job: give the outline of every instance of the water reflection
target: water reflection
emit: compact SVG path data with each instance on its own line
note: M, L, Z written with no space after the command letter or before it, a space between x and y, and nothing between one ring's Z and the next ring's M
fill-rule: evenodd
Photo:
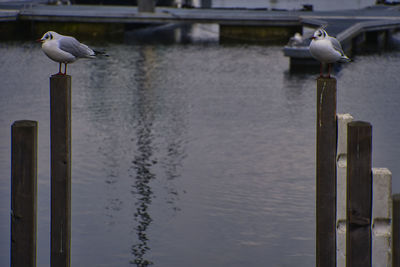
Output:
M118 47L112 51L114 56L102 61L97 61L87 67L89 72L95 68L100 75L94 74L88 79L75 81L90 90L76 90L81 96L75 103L76 114L83 112L95 129L85 131L89 139L95 138L94 154L101 154L100 174L103 178L107 196L104 206L107 219L108 231L115 233L116 229L127 227L122 231L127 238L125 245L127 262L136 266L151 266L155 260L149 253L153 243L149 234L149 228L156 232L160 220L156 217L161 211L173 216L179 211L179 196L182 191L177 188L175 179L181 176L182 161L186 157L187 131L187 96L181 82L175 82L176 71L168 59L170 51L151 45L136 46L136 45ZM89 165L91 171L94 171L95 162L85 160L79 162L80 165ZM82 158L86 157L87 150L82 150ZM77 142L83 142L82 137L78 137ZM86 125L86 120L82 119L82 125ZM77 164L77 169L81 169Z
M136 63L137 75L136 79L138 88L137 112L137 118L138 118L135 137L137 148L137 154L132 162L133 166L130 168L135 172L131 176L134 180L132 192L136 198L134 217L137 224L136 229L137 239L137 243L133 244L131 249L134 259L130 263L139 266L146 266L154 264L150 260L146 259L146 252L150 249L147 243L148 239L146 232L152 220L148 210L152 202L153 192L149 182L156 177L151 168L158 162L153 158L153 141L154 137L152 131L154 120L154 104L155 102L150 79L150 72L152 59L154 56L153 48L145 46L140 52L140 58Z
M152 221L152 219L148 211L149 206L152 201L153 192L149 184L150 182L155 176L150 167L157 163L151 159L153 154L152 149L151 122L145 121L139 124L139 128L137 132L138 142L137 140L138 150L138 154L133 161L133 170L135 171L135 175L131 175L135 178L132 193L137 196L136 206L136 210L134 213L135 220L137 223L136 230L138 242L132 246L132 253L136 259L130 262L140 266L147 266L153 263L149 260L145 259L146 252L150 249L147 244L148 239L146 233L147 229Z

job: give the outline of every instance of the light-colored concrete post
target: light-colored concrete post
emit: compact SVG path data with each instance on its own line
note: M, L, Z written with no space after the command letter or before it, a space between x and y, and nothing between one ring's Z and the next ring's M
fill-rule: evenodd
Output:
M392 174L387 168L373 168L372 172L373 178L373 187L372 220L371 230L372 238L372 266L379 266L388 267L392 266L392 258L391 245L392 231L391 227L392 215Z
M336 166L337 170L337 205L336 228L336 240L337 244L336 248L337 256L337 267L346 267L346 205L347 179L346 181L347 173L347 124L352 121L353 121L353 117L349 114L337 114L337 127L338 131L337 150L337 162Z

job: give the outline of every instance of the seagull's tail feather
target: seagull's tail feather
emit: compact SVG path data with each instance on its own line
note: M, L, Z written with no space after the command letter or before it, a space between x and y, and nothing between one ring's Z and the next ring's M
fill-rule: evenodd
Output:
M103 51L93 50L95 56L101 55L102 56L109 57L109 55L105 52Z

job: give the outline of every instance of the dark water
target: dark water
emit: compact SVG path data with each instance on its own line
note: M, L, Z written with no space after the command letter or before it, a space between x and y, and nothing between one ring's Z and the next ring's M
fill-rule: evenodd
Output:
M150 263L160 266L314 266L315 240L315 101L317 72L290 74L288 59L284 57L280 46L221 45L201 42L189 45L170 45L120 44L97 46L108 51L111 57L94 60L81 60L69 66L72 82L72 266L145 266ZM58 70L58 66L43 54L36 43L0 43L0 77L2 82L0 104L0 234L0 266L9 266L10 188L10 127L14 120L30 119L39 121L38 200L38 266L49 266L50 182L49 171L49 76ZM393 174L393 191L399 193L400 128L397 121L400 116L399 65L400 51L385 52L358 55L338 73L338 113L350 112L356 119L372 122L373 128L373 166L390 168Z
M106 47L111 56L105 59L80 61L69 67L73 79L72 208L72 266L128 266L137 263L153 262L157 266L314 266L315 134L315 73L289 75L288 62L278 46L171 45L167 46L137 45L111 45ZM8 266L9 254L10 161L10 126L14 120L29 119L39 120L38 266L48 266L49 248L49 116L48 76L57 71L57 64L48 60L36 45L25 43L4 43L0 46L2 87L0 127L1 135L0 232L3 237L0 243L1 266ZM399 51L358 56L338 74L338 112L351 112L358 119L370 121L373 125L373 159L375 167L388 167L393 173L394 191L399 193L398 168L400 129L397 122L399 115Z

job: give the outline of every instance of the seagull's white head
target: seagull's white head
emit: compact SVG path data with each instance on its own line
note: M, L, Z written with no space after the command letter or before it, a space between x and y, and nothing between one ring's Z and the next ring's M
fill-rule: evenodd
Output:
M58 39L60 35L57 33L53 31L49 31L47 32L43 35L41 39L38 40L38 41L43 43L48 41Z
M321 40L327 37L328 36L327 32L323 29L319 29L313 33L315 34L310 38L313 40Z

